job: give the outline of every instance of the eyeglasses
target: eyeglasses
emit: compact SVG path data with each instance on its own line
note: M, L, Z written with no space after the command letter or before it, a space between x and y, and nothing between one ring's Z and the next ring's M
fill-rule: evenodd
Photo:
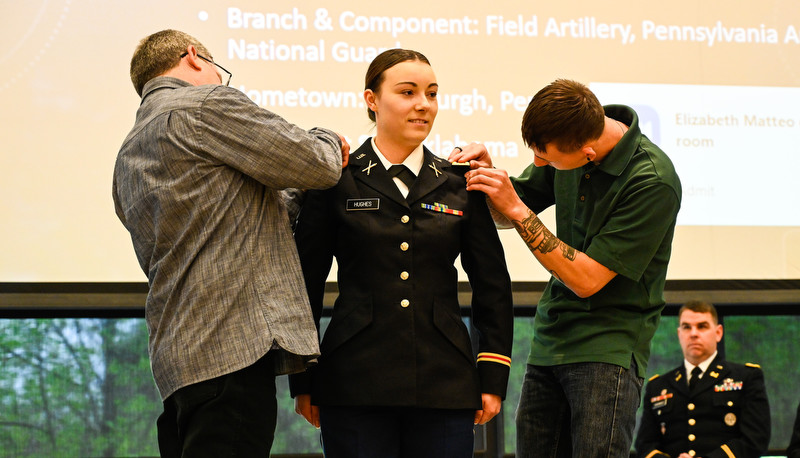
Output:
M197 57L198 57L212 64L228 75L225 84L227 86L229 86L230 81L232 77L232 73L223 67L212 60L201 55L197 53ZM185 52L180 55L181 59L189 54ZM222 79L220 75L220 82Z

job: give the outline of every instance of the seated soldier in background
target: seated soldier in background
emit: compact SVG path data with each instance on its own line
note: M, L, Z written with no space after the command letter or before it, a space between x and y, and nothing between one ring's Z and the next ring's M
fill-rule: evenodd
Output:
M717 352L717 345L724 334L714 305L700 301L690 301L680 308L678 336L685 360L683 364L665 375L652 377L645 390L643 415L635 443L637 456L644 458L657 457L685 458L694 457L758 457L767 450L770 436L770 414L763 373L759 365L748 363L743 365L725 361Z

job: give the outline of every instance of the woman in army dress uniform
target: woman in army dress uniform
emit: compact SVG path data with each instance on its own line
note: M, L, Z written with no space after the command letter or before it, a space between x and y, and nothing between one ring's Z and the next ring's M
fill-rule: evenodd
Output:
M296 410L315 426L321 426L323 447L327 457L472 457L474 423L484 423L498 413L506 391L512 342L513 318L510 282L503 251L483 193L466 191L463 173L422 146L436 118L438 84L426 56L412 50L392 49L377 55L366 74L364 98L370 118L376 123L376 135L353 152L338 184L329 190L308 192L298 219L295 236L315 319L320 322L325 282L335 256L339 292L330 323L321 342L319 365L290 379ZM472 342L461 316L455 260L459 256L472 288L472 321L478 341Z

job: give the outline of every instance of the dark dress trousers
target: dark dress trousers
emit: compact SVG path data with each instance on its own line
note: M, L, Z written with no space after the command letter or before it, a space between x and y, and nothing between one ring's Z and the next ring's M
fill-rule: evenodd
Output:
M791 438L790 443L786 450L787 458L800 458L800 403L798 406Z
M325 281L335 256L338 264L338 293L332 317L322 340L319 364L306 372L289 377L293 395L310 392L315 406L401 406L440 409L481 409L481 392L505 396L512 348L513 316L510 281L500 241L482 192L466 192L463 171L456 172L449 163L424 149L424 163L405 199L367 141L352 154L337 186L326 191L309 191L299 215L295 235L312 308L318 323L320 319ZM477 331L476 353L462 319L457 291L458 277L454 263L459 254L472 289L472 323Z
M705 458L758 457L767 450L770 436L770 414L763 373L759 366L749 363L745 365L728 362L717 356L691 392L687 386L685 369L682 365L664 376L656 376L649 381L645 390L642 419L635 445L639 457L677 457L681 452Z

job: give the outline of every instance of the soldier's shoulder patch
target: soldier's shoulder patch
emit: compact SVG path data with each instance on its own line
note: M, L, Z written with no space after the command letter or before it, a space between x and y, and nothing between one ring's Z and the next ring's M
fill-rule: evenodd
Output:
M660 377L660 374L656 374L651 377L650 377L648 381L652 381Z
M747 362L749 363L745 363L745 366L749 367L760 368L762 367L758 364L752 363Z

